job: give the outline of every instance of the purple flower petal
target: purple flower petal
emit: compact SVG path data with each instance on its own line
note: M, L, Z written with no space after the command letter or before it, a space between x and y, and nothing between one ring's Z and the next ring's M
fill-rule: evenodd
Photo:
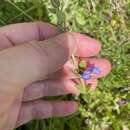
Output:
M90 75L86 75L82 77L86 80L90 80L91 78L91 76Z
M83 73L85 74L83 75L87 75L91 74L91 71L85 70Z
M84 72L79 75L81 75L83 79L87 80L91 79L91 76L89 71L84 71Z
M120 99L117 103L121 106L128 104L128 101L125 99Z
M99 74L101 71L99 67L94 67L92 71L93 74Z
M91 72L92 72L93 68L94 68L94 64L92 64L88 63L88 65L87 70Z

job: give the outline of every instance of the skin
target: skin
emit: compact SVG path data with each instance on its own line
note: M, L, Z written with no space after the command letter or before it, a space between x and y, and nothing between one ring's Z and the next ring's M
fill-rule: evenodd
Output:
M104 59L100 59L94 58L101 50L101 46L100 42L87 36L77 33L71 32L63 33L61 34L57 28L52 25L46 23L38 22L32 23L24 23L5 26L0 28L0 64L0 99L1 103L0 112L0 129L5 130L9 130L24 124L33 119L41 119L48 118L53 116L58 117L66 116L72 114L78 109L78 104L74 101L51 101L41 100L40 98L47 96L65 95L70 93L79 95L79 91L75 88L75 84L77 84L73 81L78 79L72 72L74 71L74 66L70 58L73 52L77 50L75 54L77 62L79 58L83 58L87 61L93 63L101 69L101 73L98 75L93 75L91 80L87 81L86 80L86 84L91 84L91 88L93 91L96 87L98 82L98 78L106 76L111 70L111 66L108 60Z

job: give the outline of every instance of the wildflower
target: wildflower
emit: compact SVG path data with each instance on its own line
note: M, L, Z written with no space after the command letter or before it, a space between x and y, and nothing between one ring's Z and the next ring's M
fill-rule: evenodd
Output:
M89 71L84 71L80 72L81 77L86 80L92 79L91 78L91 74L90 76L91 72Z
M80 65L79 68L80 69L79 73L81 77L85 80L90 80L91 78L91 74L100 74L100 72L101 72L99 67L95 66L96 65L89 63L91 62L85 63L88 65L83 65L85 66L81 68L81 63L83 63L83 60L82 60L79 65Z
M119 106L123 106L128 104L128 101L126 99L120 98L122 99L118 100L118 102L117 102Z

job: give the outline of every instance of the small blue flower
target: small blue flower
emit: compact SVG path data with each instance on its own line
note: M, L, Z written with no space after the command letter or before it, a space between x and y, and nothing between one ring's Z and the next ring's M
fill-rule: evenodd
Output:
M101 71L99 67L93 67L92 72L94 74L99 74Z
M91 78L91 74L90 76L91 72L89 71L85 71L80 73L81 77L85 80L90 80Z
M90 80L91 78L91 76L89 75L85 75L83 76L84 80Z
M90 75L91 73L91 71L86 70L82 73L85 75Z
M100 74L101 71L100 68L95 66L94 64L88 63L86 68L82 69L81 69L79 73L81 77L85 80L90 80L91 79L91 75L94 74ZM86 70L85 71L85 69L86 69Z

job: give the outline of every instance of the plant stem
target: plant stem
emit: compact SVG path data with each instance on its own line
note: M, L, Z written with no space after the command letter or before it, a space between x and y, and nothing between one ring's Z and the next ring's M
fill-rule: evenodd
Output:
M78 64L74 55L74 52L71 56L71 58L76 70L80 69L78 68ZM81 79L83 78L79 75L78 74L80 82L83 88L84 92L86 91L86 85L84 79Z

